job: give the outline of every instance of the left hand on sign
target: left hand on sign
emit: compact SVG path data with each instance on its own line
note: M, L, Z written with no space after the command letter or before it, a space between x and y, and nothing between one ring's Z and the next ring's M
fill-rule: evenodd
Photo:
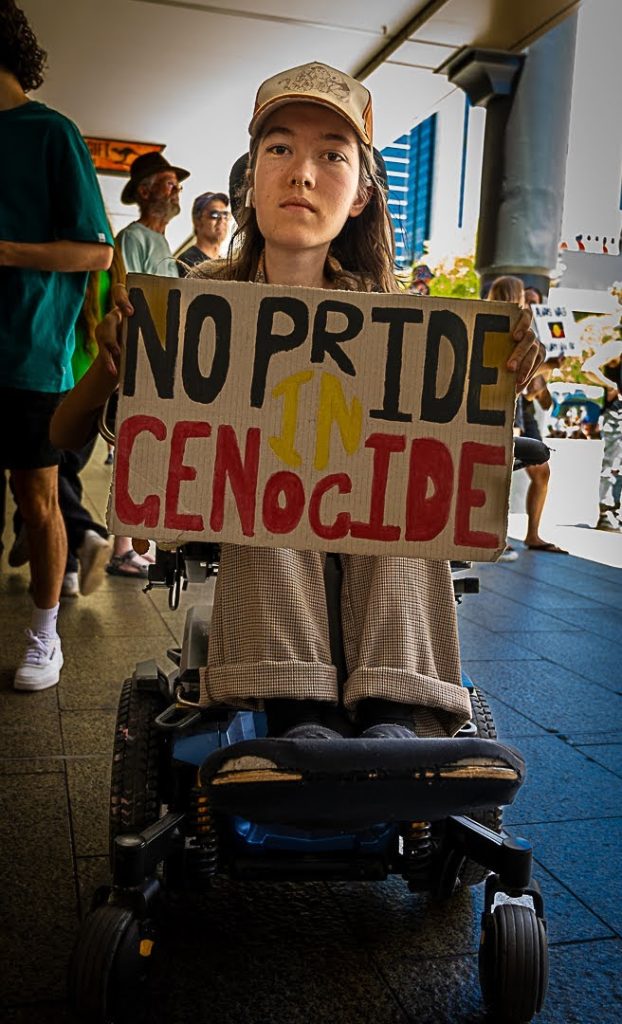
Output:
M506 365L507 370L516 373L516 391L520 392L539 369L544 361L545 349L541 342L540 343L531 327L532 318L530 310L524 309L521 313L512 333L512 337L515 343L515 347Z

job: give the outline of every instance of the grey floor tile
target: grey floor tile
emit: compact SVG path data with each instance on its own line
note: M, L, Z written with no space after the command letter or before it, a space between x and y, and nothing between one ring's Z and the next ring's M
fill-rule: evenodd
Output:
M64 609L59 619L59 630L63 639L70 637L130 637L143 635L154 636L160 634L166 636L168 631L166 623L140 589L137 593L117 595L108 591L104 593L98 591L90 597L77 599Z
M596 818L590 821L570 822L561 822L524 826L523 833L533 844L537 861L562 881L567 888L620 936L622 936L622 881L619 869L622 844L622 818L603 820Z
M23 755L8 758L0 757L0 775L29 775L55 773L65 774L65 759L60 755L53 757L33 757L28 753Z
M369 957L362 951L327 888L317 884L303 886L218 883L208 898L191 913L179 918L163 937L156 960L156 980L151 1018L157 1024L185 1024L189 1020L217 1020L233 1024L290 1024L345 1024L354 1021L376 1021L382 1024L406 1024L409 1020Z
M71 1024L69 1012L64 1000L55 1002L48 1001L44 1002L30 1003L8 1007L3 1010L3 1024Z
M90 755L111 756L116 718L116 709L111 709L99 710L76 711L70 710L61 712L61 724L64 752L69 757Z
M556 614L559 619L564 620L569 624L613 642L618 642L622 634L622 613L617 609L604 606L598 608L573 608L557 609Z
M500 594L529 607L556 615L556 608L596 608L605 603L604 598L600 600L593 600L579 592L560 588L548 583L535 580L531 577L511 573L503 572L504 566L495 566L484 574L482 581L482 590Z
M619 778L600 766L587 760L581 752L571 747L557 736L521 738L520 748L527 765L527 779L519 792L513 805L506 810L505 819L519 835L525 823L591 820L615 817L622 805L622 784Z
M537 1024L619 1024L622 998L622 943L611 940L576 944L552 949L550 957L550 976L548 997L542 1012L536 1019Z
M18 699L6 701L0 695L0 751L2 756L12 758L58 756L62 754L62 746L58 711L56 707L42 707L38 693L19 693L14 696Z
M166 649L171 645L171 635L152 636L140 635L131 637L89 638L88 643L78 638L68 638L62 646L67 655L59 689L59 701L62 709L117 708L119 693L123 680L131 675L138 661L154 658L164 666L166 662Z
M551 631L546 634L535 634L521 641L525 648L538 654L559 666L563 666L576 675L581 675L607 689L616 692L622 692L622 659L620 655L620 644L586 632L555 632ZM622 718L618 718L618 725L622 727Z
M484 691L547 730L570 736L575 731L613 732L622 726L622 697L611 693L599 685L588 684L583 677L549 660L537 662L488 662L483 660L467 662L469 675Z
M5 777L0 788L0 822L3 878L11 880L3 886L3 923L0 932L0 1003L19 1003L26 993L29 1000L59 998L64 995L66 966L73 939L76 916L76 898L73 878L68 813L64 776L56 774Z
M552 628L558 630L580 628L577 624L563 622L557 609L554 614L548 614L520 603L508 597L482 590L481 594L465 597L459 609L459 618L466 618L496 632L504 632L517 634L546 631Z
M94 759L71 759L67 763L67 773L70 807L73 825L75 853L78 857L107 854L108 848L108 827L110 776L110 759Z
M77 867L81 918L89 912L92 900L96 890L103 886L109 885L111 881L111 871L110 860L108 856L96 856L92 857L77 857Z
M524 645L514 642L510 634L501 635L469 620L461 619L459 623L459 634L461 655L464 660L475 659L494 661L499 660L509 661L516 660L539 660L541 655L528 649Z
M605 767L612 772L622 777L622 743L602 744L593 744L585 745L578 743L576 748L582 751L585 756Z

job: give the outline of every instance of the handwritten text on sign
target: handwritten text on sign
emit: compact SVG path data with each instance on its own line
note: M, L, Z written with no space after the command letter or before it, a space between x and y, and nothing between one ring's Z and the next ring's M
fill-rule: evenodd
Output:
M511 460L514 380L503 368L511 349L510 333L518 308L501 304L221 282L130 276L128 282L135 313L128 323L118 421L111 528L115 533L177 542L204 539L258 545L440 558L469 556L491 560L504 545Z

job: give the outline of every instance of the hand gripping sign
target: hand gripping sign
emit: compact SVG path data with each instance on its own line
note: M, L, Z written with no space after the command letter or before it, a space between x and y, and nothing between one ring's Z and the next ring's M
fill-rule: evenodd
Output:
M177 543L200 540L267 546L420 557L494 559L504 546L512 456L514 377L503 369L512 347L510 332L518 316L518 307L500 303L421 298L411 295L366 293L129 275L128 287L135 314L127 323L117 424L117 445L109 526L113 533Z

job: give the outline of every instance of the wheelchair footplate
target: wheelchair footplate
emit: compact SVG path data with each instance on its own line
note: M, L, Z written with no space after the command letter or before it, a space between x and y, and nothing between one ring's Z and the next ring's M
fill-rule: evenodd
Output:
M525 764L518 752L491 739L459 738L396 740L384 739L303 740L267 738L240 742L213 752L200 768L200 783L208 792L212 810L261 822L278 821L285 824L319 827L347 826L364 827L377 821L390 822L417 819L432 821L463 812L465 808L487 808L511 803L524 780Z

